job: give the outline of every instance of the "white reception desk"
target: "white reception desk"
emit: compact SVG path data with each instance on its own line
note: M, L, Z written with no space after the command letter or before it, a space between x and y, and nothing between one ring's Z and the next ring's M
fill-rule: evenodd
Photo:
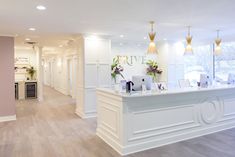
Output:
M122 155L126 155L132 153L172 143L200 136L231 128L235 127L235 86L229 86L225 85L223 86L200 89L196 88L172 90L157 92L148 92L146 93L138 92L130 94L122 93L117 93L110 89L97 89L98 118L97 131L97 135Z

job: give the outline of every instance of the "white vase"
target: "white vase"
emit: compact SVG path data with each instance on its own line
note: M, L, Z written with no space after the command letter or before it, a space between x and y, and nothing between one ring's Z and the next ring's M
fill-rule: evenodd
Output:
M119 92L120 90L120 84L114 84L114 90L115 92Z

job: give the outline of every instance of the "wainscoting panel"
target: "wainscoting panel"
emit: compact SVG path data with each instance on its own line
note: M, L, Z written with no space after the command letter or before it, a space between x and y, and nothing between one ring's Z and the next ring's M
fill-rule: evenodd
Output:
M130 128L129 137L128 141L141 140L139 139L146 138L151 138L154 136L156 136L164 134L169 134L170 132L174 132L177 130L189 129L200 125L196 120L195 114L195 110L194 106L182 106L178 107L173 107L164 109L160 109L150 110L139 112L134 112L129 116L128 121L131 127Z
M235 127L235 96L231 95L231 93L235 93L235 88L218 88L217 90L213 88L214 89L199 89L192 92L180 93L171 93L167 94L163 93L143 96L141 93L138 97L135 94L131 96L110 91L106 89L98 89L97 95L98 101L98 117L97 135L101 138L121 154L125 155L140 151L173 143L193 138L212 133L228 129Z

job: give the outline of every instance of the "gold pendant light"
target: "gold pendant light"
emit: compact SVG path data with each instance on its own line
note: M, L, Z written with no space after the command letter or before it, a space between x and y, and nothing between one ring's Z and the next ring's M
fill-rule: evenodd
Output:
M220 55L222 51L221 48L221 44L222 40L220 39L219 34L220 30L217 30L217 38L215 40L214 55Z
M154 41L156 33L157 32L153 32L154 21L150 21L151 31L149 34L150 42L148 48L147 54L156 54L157 52L157 50L156 45Z
M192 41L192 37L190 33L190 28L192 27L188 26L188 34L186 38L186 45L184 55L193 55Z

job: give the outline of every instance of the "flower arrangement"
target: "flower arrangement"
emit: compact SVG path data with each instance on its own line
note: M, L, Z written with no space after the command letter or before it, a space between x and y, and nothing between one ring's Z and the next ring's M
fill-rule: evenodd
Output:
M117 75L120 75L123 79L124 77L122 74L123 70L124 70L122 66L119 64L119 61L117 57L115 57L114 59L113 57L113 62L111 66L111 75L115 82L116 84L116 79Z
M162 70L158 68L158 65L156 61L150 60L146 62L147 66L148 66L147 71L147 75L151 76L153 79L153 81L157 81L157 76L163 72Z
M35 71L34 67L29 67L31 68L27 68L26 70L30 76L31 80L33 80L34 74L35 76L36 70Z

